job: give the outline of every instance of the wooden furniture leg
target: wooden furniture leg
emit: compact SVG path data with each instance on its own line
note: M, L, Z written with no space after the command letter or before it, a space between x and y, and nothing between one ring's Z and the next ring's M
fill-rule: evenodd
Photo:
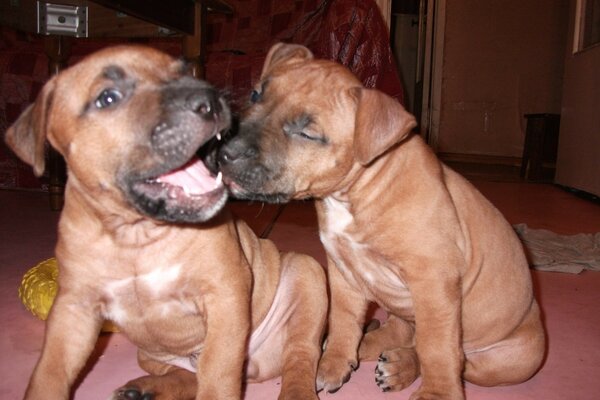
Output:
M207 10L203 2L196 2L194 8L194 35L184 35L182 39L182 51L184 58L192 65L192 73L194 77L201 79L205 77L204 59L205 51L204 35L201 33L205 26L205 18Z
M49 146L48 159L49 183L49 198L50 208L55 211L61 210L64 202L64 189L66 181L66 166L64 161L60 154ZM48 36L44 38L44 50L49 61L49 75L52 76L56 74L66 67L70 52L72 39L64 36Z

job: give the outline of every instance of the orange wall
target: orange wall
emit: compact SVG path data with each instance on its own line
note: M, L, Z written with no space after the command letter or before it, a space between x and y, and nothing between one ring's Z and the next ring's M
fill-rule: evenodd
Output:
M441 152L498 156L521 157L525 131L524 113L561 113L563 64L567 37L569 0L451 0L446 2L446 18L442 80L441 115L437 150Z

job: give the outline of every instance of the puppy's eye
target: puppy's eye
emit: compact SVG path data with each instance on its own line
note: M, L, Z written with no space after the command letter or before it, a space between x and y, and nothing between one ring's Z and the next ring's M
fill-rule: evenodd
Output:
M294 134L304 139L316 141L319 140L320 142L321 138L311 133L309 133L305 131L297 131L299 132L294 132Z
M123 94L117 89L112 88L110 89L106 89L102 91L95 101L95 106L99 109L107 108L113 106L118 103L123 99Z
M250 97L250 102L254 104L261 100L261 93L260 93L256 90L252 90Z
M305 140L317 142L326 143L326 141L319 133L312 130L307 127L297 127L293 125L286 125L283 129L286 135L299 138Z

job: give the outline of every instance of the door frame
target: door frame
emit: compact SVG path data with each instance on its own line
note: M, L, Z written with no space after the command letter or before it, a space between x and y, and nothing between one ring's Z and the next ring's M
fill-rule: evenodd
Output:
M421 134L434 151L437 151L440 131L440 123L442 98L443 70L444 40L446 13L446 0L421 0L420 20L424 20L425 28L423 63L423 84L422 111L420 124L421 128Z
M422 78L423 86L420 126L421 134L430 146L436 151L438 146L441 110L443 58L446 8L446 0L420 0L419 21L419 35L425 37L419 37L419 46L417 64L417 76ZM387 25L389 33L391 21L391 12L392 0L375 0Z

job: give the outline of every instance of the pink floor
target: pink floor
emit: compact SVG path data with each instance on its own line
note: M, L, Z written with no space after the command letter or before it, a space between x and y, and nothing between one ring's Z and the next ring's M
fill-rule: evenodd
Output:
M548 333L549 350L546 362L541 371L528 382L516 386L497 388L484 388L466 384L467 398L471 400L529 399L544 400L592 400L600 397L600 272L590 272L574 275L533 271L537 296L540 301ZM13 400L21 397L41 347L44 325L23 308L17 296L17 289L25 270L52 255L58 214L48 210L46 195L40 193L0 191L0 307L2 322L0 336L0 399ZM530 227L549 229L563 234L600 232L600 206L578 198L553 186L536 184L475 181L481 191L497 205L511 223L527 223ZM75 394L75 399L106 399L113 389L143 373L136 364L135 349L122 334L101 335L94 354ZM324 262L323 252L318 240L315 218L311 203L296 203L287 207L271 232L271 238L284 250L304 251ZM399 393L380 393L374 381L374 363L366 361L337 394L321 394L320 399L349 400L407 399L420 382ZM277 207L257 204L235 203L231 206L258 232L262 233ZM279 391L279 379L259 384L250 384L245 399L276 399Z

